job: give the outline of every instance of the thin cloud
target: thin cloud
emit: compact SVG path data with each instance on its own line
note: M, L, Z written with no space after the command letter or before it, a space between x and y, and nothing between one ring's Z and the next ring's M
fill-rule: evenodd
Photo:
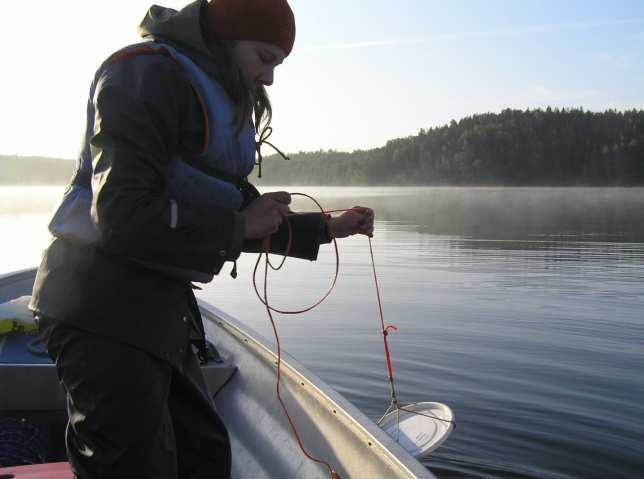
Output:
M300 51L310 52L326 50L352 49L365 48L370 48L388 46L398 45L402 43L402 40L392 40L388 41L369 41L353 43L341 44L337 44L317 46L309 47L303 47Z
M600 62L611 67L616 68L621 68L621 69L630 67L632 64L633 56L631 55L622 53L618 55L615 55L607 53L600 53L597 57Z
M417 38L406 38L334 44L304 47L299 50L305 52L312 52L328 50L336 50L370 48L376 48L393 46L414 45L426 43L450 40L459 40L475 38L515 36L556 31L579 30L615 26L644 23L644 18L633 19L611 20L596 22L582 22L562 24L538 26L515 29L492 31L483 31L461 32L433 35Z

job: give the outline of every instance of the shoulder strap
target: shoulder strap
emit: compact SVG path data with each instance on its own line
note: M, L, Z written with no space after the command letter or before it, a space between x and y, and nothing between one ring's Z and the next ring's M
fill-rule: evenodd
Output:
M177 64L185 79L189 82L201 108L204 120L204 136L203 140L202 153L206 152L210 143L210 130L208 113L204 99L199 91L192 78L186 73L184 68L178 60L173 56L165 45L157 43L147 42L148 43L138 44L130 47L126 47L114 53L104 62L103 67L106 67L119 61L138 55L146 55L157 54L166 56L171 59Z

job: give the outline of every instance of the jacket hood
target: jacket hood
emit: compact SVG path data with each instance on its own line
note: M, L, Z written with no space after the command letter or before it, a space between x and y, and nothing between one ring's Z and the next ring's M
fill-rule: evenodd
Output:
M203 38L200 21L200 14L202 5L206 0L195 0L187 5L179 11L169 8L156 5L151 6L143 20L139 26L138 31L142 38L147 38L164 39L176 43L184 45L205 55L212 55Z

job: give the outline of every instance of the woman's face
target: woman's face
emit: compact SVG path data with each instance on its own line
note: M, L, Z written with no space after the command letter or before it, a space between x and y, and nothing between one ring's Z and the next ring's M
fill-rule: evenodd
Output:
M233 46L233 56L242 73L244 80L248 87L255 88L263 85L268 86L273 85L274 70L276 66L282 63L286 55L282 49L274 45L262 42L252 41L237 41Z

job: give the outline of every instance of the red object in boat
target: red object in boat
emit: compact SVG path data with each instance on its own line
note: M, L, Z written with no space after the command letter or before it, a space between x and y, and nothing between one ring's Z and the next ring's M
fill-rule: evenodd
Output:
M0 479L73 479L73 474L68 463L66 462L59 462L57 463L53 463L34 465L0 468Z

